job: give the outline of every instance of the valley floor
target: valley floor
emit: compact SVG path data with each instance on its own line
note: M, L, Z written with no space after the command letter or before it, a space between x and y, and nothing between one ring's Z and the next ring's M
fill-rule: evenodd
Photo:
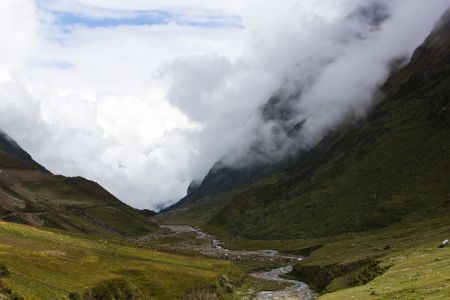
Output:
M289 274L289 278L308 282L319 293L318 299L346 300L351 299L450 299L450 247L438 248L439 244L450 236L450 228L448 219L444 216L439 219L405 221L389 227L372 231L318 239L290 240L262 240L258 241L232 238L218 234L224 240L223 247L233 249L225 258L222 251L213 251L202 243L208 235L204 233L198 238L198 231L182 231L174 235L163 235L152 241L169 249L178 248L200 252L206 255L229 259L245 273L260 272L295 263L294 271ZM252 299L260 290L282 290L283 286L277 285L267 288L264 283L257 283L246 277L248 281L238 288L230 299ZM277 258L301 255L309 255L305 260L296 262L271 259L256 253L270 253L266 249L276 249L281 252L277 254ZM223 249L221 243L211 237L211 245ZM215 232L214 228L206 228L210 232ZM247 257L242 253L254 253Z
M127 241L91 237L12 223L0 222L0 293L13 300L15 292L26 299L88 299L111 299L112 295L118 299L217 299L218 294L226 300L259 299L311 299L317 295L319 300L382 299L450 299L450 248L439 248L439 243L450 235L449 223L444 216L442 219L426 220L409 224L405 223L371 232L319 239L263 241L228 238L222 235L223 243L201 230L186 226L165 226L159 231L140 238ZM316 294L300 281L306 281L316 290ZM279 278L278 275L288 276L289 280ZM307 258L302 261L300 257L308 254Z
M439 248L440 243L450 236L450 228L448 218L444 216L440 219L436 219L417 221L410 223L405 222L375 231L320 239L280 241L263 241L229 240L225 245L232 248L249 249L261 249L269 247L292 253L301 253L309 248L314 250L310 256L296 266L292 275L301 280L305 280L321 292L320 300L377 299L450 299L450 247Z
M224 248L221 241L215 239L210 235L194 227L179 225L162 225L160 226L167 231L160 232L151 236L146 239L164 245L164 242L171 241L164 246L171 250L179 250L196 252L209 257L227 259L248 273L246 278L247 284L243 284L233 293L230 292L234 289L230 286L226 298L233 299L243 299L266 300L276 299L293 300L307 300L314 299L317 295L305 283L292 279L283 277L292 271L292 266L304 258L297 255L280 253L276 250L267 249L254 251L250 250L232 250Z
M130 243L73 235L61 232L42 229L12 223L0 222L0 275L1 279L0 294L13 300L15 292L26 299L69 299L69 295L74 299L112 299L113 295L120 295L119 299L181 299L187 295L192 288L215 285L218 277L225 276L232 281L239 281L242 273L228 261L190 255L185 255L168 251L162 252L136 246Z

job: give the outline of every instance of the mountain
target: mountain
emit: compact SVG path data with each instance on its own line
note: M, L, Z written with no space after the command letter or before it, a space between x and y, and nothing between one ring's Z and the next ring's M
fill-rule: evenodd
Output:
M404 67L394 70L379 91L384 96L364 119L343 124L330 133L314 148L273 164L263 164L245 169L224 168L217 164L209 173L201 184L191 189L189 194L177 204L165 210L157 217L161 222L193 224L230 235L256 239L305 238L331 236L349 232L360 232L427 218L436 218L449 213L450 207L450 115L450 14L448 11L430 35L414 53L411 59ZM273 118L282 119L286 114L282 105L276 112L282 101L274 97L264 109Z
M149 221L140 211L129 206L122 202L96 183L80 177L70 178L52 174L42 166L33 160L31 156L9 137L1 131L0 136L0 219L3 220L27 224L35 226L57 228L79 233L96 234L112 236L126 236L143 234L155 230L156 226Z
M10 138L7 134L0 130L0 152L4 152L2 153L5 154L12 156L16 158L37 168L46 173L50 173L50 172L38 163L34 161L30 154L29 154L20 147L14 140Z

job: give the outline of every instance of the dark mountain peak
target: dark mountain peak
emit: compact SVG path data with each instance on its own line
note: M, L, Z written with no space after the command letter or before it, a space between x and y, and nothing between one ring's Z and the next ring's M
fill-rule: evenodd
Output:
M122 202L96 182L80 177L67 177L60 175L53 175L37 162L12 139L5 132L0 132L0 210L2 220L37 226L50 227L79 233L120 236L120 237L139 235L154 230L155 225L148 220L147 216L153 216L154 212L137 210Z
M46 173L51 173L47 169L35 161L33 159L30 154L21 148L19 144L10 137L4 132L0 129L0 152L4 153L28 164L31 166L36 168Z
M450 28L450 6L441 18L436 24L434 30L435 32L441 30L449 30Z
M197 189L199 188L202 182L201 181L193 180L189 185L187 191L187 195L191 194L192 193Z
M349 18L358 20L360 22L365 23L373 27L377 27L379 26L390 17L389 7L383 2L379 1L370 1L364 5L359 7L351 14L350 14Z
M415 91L419 87L424 85L432 79L437 80L445 78L450 74L450 9L448 9L438 22L433 30L421 46L415 50L409 63L402 68L393 73L387 81L383 88L384 93L390 96L403 96Z
M280 161L245 169L232 169L217 165L209 173L198 188L185 198L161 215L161 219L214 228L233 235L259 239L309 238L376 229L407 221L412 216L423 218L441 217L449 194L448 181L450 170L448 162L450 143L448 132L450 124L449 86L450 76L450 14L448 10L429 36L408 61L399 60L393 62L392 73L380 91L385 97L374 105L367 118L343 124L331 132L316 146L297 155ZM295 107L296 98L276 95L261 109L264 120L275 123L288 132L301 130L303 125L301 121L295 124L289 122L290 107Z

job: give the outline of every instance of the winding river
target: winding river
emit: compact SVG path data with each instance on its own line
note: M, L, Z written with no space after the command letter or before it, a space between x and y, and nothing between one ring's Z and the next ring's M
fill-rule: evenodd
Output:
M277 300L281 299L290 300L302 300L311 299L315 298L315 293L304 283L299 281L287 279L280 277L280 275L284 275L292 271L292 266L286 266L278 268L265 272L259 272L251 273L248 275L261 279L282 282L289 283L292 285L282 290L276 291L262 291L257 294L254 300Z
M223 248L221 241L215 239L210 235L196 228L183 225L161 225L161 227L171 231L173 234L196 233L196 239L208 241L201 246L197 246L193 250L192 246L187 246L191 250L197 251L206 256L224 258L231 260L251 259L256 260L274 261L275 260L283 262L286 266L262 272L253 272L248 275L260 279L287 283L291 285L284 289L275 291L261 291L255 296L254 300L310 300L315 298L316 294L310 289L308 285L302 282L281 277L280 276L285 275L292 271L292 266L303 258L296 256L282 254L275 250L262 250L252 251L232 250Z

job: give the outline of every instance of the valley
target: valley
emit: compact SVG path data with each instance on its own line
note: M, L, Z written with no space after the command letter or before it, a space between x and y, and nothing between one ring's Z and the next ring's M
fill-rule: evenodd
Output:
M381 96L365 118L347 121L331 131L313 149L298 152L275 163L264 163L243 168L232 168L216 162L202 182L189 190L187 196L155 217L159 223L190 225L200 228L222 240L226 249L243 250L273 249L284 253L305 256L305 259L295 264L288 276L306 283L319 294L319 299L449 299L449 247L439 248L440 243L450 237L450 224L448 217L450 210L450 163L449 105L450 97L450 11L447 11L428 37L405 65L393 70L378 92ZM276 96L264 106L263 112L271 111L271 116L283 115L283 108L289 107L290 96ZM272 121L284 122L283 118ZM247 263L248 270L254 267Z
M0 263L8 270L8 274L3 274L0 279L0 293L4 299L111 299L115 297L119 299L182 299L193 287L214 285L218 276L225 275L233 281L239 281L242 275L240 271L227 261L183 254L167 251L162 252L140 247L122 240L112 240L107 238L86 236L10 223L0 222Z
M169 230L169 232L164 231L152 238L155 240L163 240L169 237L180 239L166 246L171 250L178 250L189 251L209 257L225 259L232 262L243 270L249 271L247 280L254 278L270 282L270 281L288 285L279 290L263 291L256 291L253 286L247 290L248 286L238 287L238 291L228 297L230 298L262 300L275 299L298 300L310 300L315 298L316 294L306 284L296 280L284 278L288 273L292 272L293 265L304 258L300 256L280 253L276 250L265 249L261 250L231 250L223 247L221 242L210 235L198 229L189 226L175 225L161 225L161 228ZM261 271L250 271L252 266ZM230 285L230 290L234 289Z
M404 297L408 299L447 299L450 294L450 248L439 248L440 243L450 235L450 229L446 215L439 219L427 220L361 233L355 233L323 238L288 240L250 240L222 235L220 244L210 235L188 226L174 225L167 225L166 229L174 229L175 231L166 232L150 243L158 244L166 249L199 252L207 256L224 258L232 262L244 272L248 274L246 278L236 289L234 295L224 299L251 299L258 295L269 297L260 299L278 299L270 297L284 290L283 295L289 295L289 290L296 286L271 286L269 293L265 285L253 281L252 277L277 279L278 274L287 272L287 278L308 282L312 287L318 299L338 299L342 300L353 299L391 299ZM308 291L302 284L296 296ZM292 272L288 266L293 266Z
M75 114L70 134L75 140L65 141L92 157L80 158L74 148L64 154L51 152L62 136L41 143L41 139L56 128L49 113L36 108L47 131L30 138L27 133L33 126L27 123L22 138L54 167L59 162L70 175L81 163L93 177L116 191L109 191L97 182L84 177L55 174L37 161L0 127L0 300L394 300L450 300L450 58L450 7L409 57L398 53L381 58L373 53L385 25L391 27L389 10L395 8L376 0L367 4L361 2L353 12L342 17L342 28L331 30L326 39L333 37L339 53L313 60L305 58L288 80L269 97L250 114L243 117L228 107L215 114L209 112L209 96L222 105L229 104L217 95L223 84L230 95L240 99L231 79L235 66L225 63L217 70L223 83L214 84L214 68L201 70L201 77L190 74L195 67L182 63L173 70L187 68L174 83L190 88L169 90L168 96L200 98L198 104L180 105L180 101L169 101L160 107L174 110L185 128L172 127L150 139L153 131L141 124L161 125L149 114L144 115L145 122L135 123L142 112L140 107L111 106L110 110L121 116L126 109L131 109L134 117L125 121L115 115L108 120L94 100L82 100L92 105L93 128L81 130L85 111ZM350 69L362 70L355 63L336 76L335 63L342 59L348 64L346 50L358 51L371 37L376 41L362 57L376 57L387 70L373 70L372 60L359 76L368 80L367 87L348 74ZM21 121L3 115L7 127L14 132ZM329 91L315 86L330 75ZM94 138L102 140L97 146L76 143ZM26 105L17 109L12 101L5 109L12 112L25 110ZM364 75L371 71L379 81L376 85ZM247 128L251 139L232 126ZM345 102L356 101L352 89L358 90L358 105ZM113 127L120 139L100 125ZM121 121L133 129L120 131ZM208 86L193 92L196 84ZM192 21L189 26L197 30L198 24ZM131 140L142 145L124 145ZM173 27L182 26L176 22L167 22ZM225 129L220 122L233 123ZM250 78L260 79L252 70ZM249 139L248 145L239 139Z

